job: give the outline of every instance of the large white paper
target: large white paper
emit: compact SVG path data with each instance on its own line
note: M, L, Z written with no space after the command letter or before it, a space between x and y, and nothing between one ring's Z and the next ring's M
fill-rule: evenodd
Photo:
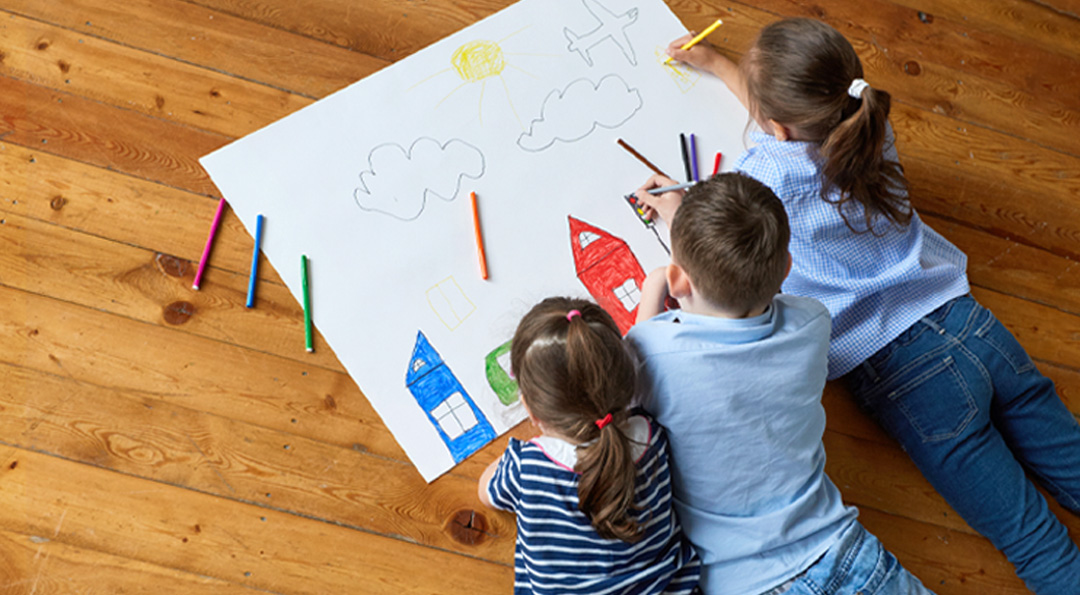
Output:
M309 257L314 322L426 480L430 481L525 417L513 387L504 350L521 316L538 300L551 295L593 296L626 325L642 273L667 263L666 230L646 228L623 198L652 173L615 143L621 137L673 178L685 180L678 134L695 132L700 176L711 174L715 153L722 150L727 167L742 148L747 114L718 80L685 68L661 65L665 46L687 31L661 0L524 0L310 106L201 159L203 165L250 232L259 212L268 220L263 250L297 299L301 300L300 254ZM468 192L478 194L490 280L481 280Z

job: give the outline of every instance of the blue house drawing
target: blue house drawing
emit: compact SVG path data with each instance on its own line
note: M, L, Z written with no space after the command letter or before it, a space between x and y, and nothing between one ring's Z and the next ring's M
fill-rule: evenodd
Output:
M418 335L406 375L406 385L447 446L456 463L462 461L481 447L496 437L494 429L446 364L431 345L421 330Z

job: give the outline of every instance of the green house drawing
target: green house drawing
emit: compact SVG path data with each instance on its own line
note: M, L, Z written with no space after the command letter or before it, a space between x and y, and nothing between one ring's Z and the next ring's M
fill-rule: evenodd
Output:
M490 385L503 405L510 406L518 400L518 384L510 374L510 353L512 341L507 341L488 354L485 359L486 377Z

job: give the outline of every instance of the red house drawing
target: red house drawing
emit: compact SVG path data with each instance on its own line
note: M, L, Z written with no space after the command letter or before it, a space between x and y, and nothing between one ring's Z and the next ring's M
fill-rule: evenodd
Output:
M625 334L634 323L640 296L640 288L646 276L638 261L624 240L616 237L601 229L573 217L568 216L571 244L577 276L598 304L612 316L621 332Z

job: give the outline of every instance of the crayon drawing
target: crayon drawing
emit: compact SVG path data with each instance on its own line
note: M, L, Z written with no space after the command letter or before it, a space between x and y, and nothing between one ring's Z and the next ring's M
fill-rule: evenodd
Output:
M666 51L666 47L657 47L654 53L658 64L662 65L683 94L689 93L701 77L701 73L695 69L684 64L675 61L667 62L668 57Z
M444 279L429 289L425 293L429 305L443 324L452 331L458 328L476 310L476 306L471 302L452 275Z
M455 462L460 462L488 442L496 437L494 429L435 349L431 346L423 332L418 332L414 349L406 374L406 385L420 407L427 416L448 449Z
M419 217L423 211L429 195L447 201L455 200L460 190L463 178L478 179L484 175L486 161L479 149L456 138L441 144L435 138L419 138L407 149L398 144L388 143L376 146L368 156L368 169L360 174L360 186L353 191L356 204L363 210L384 214L403 221L410 221Z
M640 298L640 289L645 277L644 271L626 242L599 228L569 216L570 237L576 275L592 296L614 319L621 332L625 334L634 323Z
M624 79L614 74L604 77L597 83L584 79L575 80L561 90L552 91L543 102L540 115L532 121L528 130L519 137L518 144L522 149L532 152L544 151L558 141L569 143L583 139L599 128L616 129L628 121L644 106L640 91L629 87Z
M518 401L518 384L511 375L510 354L512 342L508 341L489 353L485 359L485 373L489 384L496 394L500 402L504 405L509 406Z
M590 53L591 49L607 40L611 40L619 49L631 65L637 65L635 52L626 28L635 23L640 15L637 8L631 8L625 12L617 15L596 0L582 0L583 5L599 24L596 28L584 33L576 33L568 27L563 30L569 44L567 49L572 52L577 52L589 67L593 66L593 59Z
M676 172L682 163L674 141L680 131L697 133L701 155L740 153L748 115L718 79L702 76L687 91L671 79L674 69L653 62L652 51L687 33L663 0L521 0L199 160L245 226L261 212L275 232L263 238L262 252L300 302L303 290L297 263L303 253L319 266L311 271L312 321L425 481L433 480L494 436L506 432L527 416L510 373L508 343L521 316L536 302L551 295L594 296L626 331L633 319L644 271L669 262L659 239L666 240L666 226L636 222L624 197L642 184L651 172L615 143L626 138L661 171ZM489 279L481 278L469 192L482 198L480 213ZM574 214L574 241L567 243L567 217Z

